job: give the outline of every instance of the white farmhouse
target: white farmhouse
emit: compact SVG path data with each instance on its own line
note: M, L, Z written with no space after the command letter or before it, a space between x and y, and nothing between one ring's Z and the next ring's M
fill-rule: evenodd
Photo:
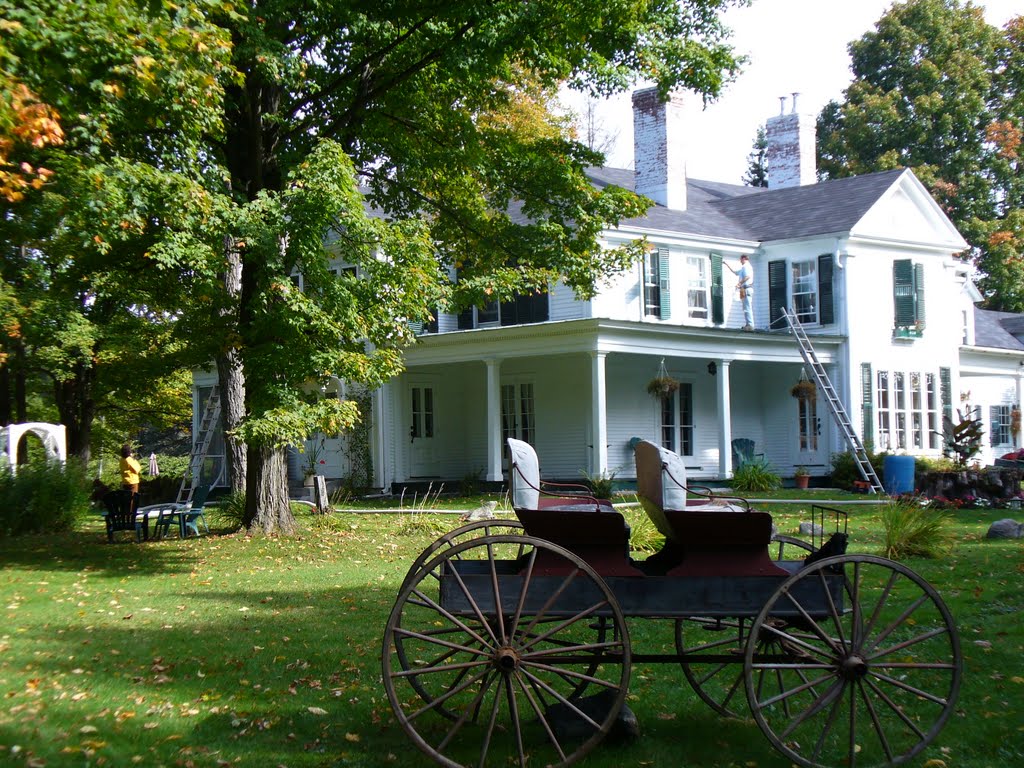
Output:
M406 354L407 372L373 394L370 443L374 484L383 488L434 479L455 487L466 476L499 482L505 474L504 438L517 437L536 446L545 480L614 473L620 481L635 478L631 439L651 439L683 455L690 479L727 480L734 468L734 441L750 444L784 477L803 465L815 475L828 475L831 454L847 448L824 400L797 400L789 392L805 373L800 351L781 314L784 307L798 317L863 443L878 450L940 456L942 419L969 405L979 410L988 434L983 464L1020 444L1011 415L1020 402L1024 356L1024 316L977 310L979 296L959 255L968 245L911 171L899 170L815 183L814 117L793 111L768 119L768 189L689 179L685 172L685 132L678 100L660 103L652 89L634 93L635 171L595 167L590 174L593 183L634 189L655 201L645 217L627 221L603 235L607 246L646 237L652 247L641 265L609 282L592 301L580 301L563 285L511 302L473 308L458 316L441 314ZM746 332L735 275L743 254L754 266L754 329ZM341 438L327 438L321 474L340 479L350 471ZM662 369L681 383L668 398L651 397L645 386ZM215 378L196 374L196 419ZM301 479L298 456L293 477Z

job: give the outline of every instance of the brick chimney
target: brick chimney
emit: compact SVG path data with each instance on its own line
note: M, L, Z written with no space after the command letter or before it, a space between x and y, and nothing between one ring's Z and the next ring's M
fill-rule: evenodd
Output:
M656 88L649 88L633 92L635 191L650 198L660 205L677 210L685 210L687 206L686 190L685 149L682 142L683 102L681 96L671 95L668 102L661 101Z
M786 115L785 110L786 97L780 97L780 114L767 120L766 129L767 148L765 158L768 174L768 188L775 189L799 186L816 183L816 128L814 116L797 113L797 93L793 93L791 111Z

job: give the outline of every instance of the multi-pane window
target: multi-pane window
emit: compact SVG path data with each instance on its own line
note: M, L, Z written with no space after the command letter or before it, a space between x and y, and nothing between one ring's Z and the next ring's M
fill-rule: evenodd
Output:
M813 260L792 263L792 298L793 310L801 323L806 324L815 324L819 323L818 310L818 295L817 262Z
M883 451L892 448L889 379L889 371L878 371L877 376L878 411L878 448Z
M991 431L990 442L994 446L1011 444L1013 442L1011 426L1011 407L1008 405L1000 405L991 407L990 420L990 427Z
M644 283L643 289L644 303L644 314L648 316L657 317L661 316L662 297L661 293L662 271L663 267L662 260L662 251L657 249L645 253L643 269Z
M876 378L878 440L877 449L883 450L940 448L942 442L938 377L933 373L890 371L878 371Z
M896 448L901 449L906 449L907 445L907 426L905 376L903 372L894 372L893 377L894 401L896 413Z
M687 260L688 274L688 290L687 297L689 318L707 319L709 303L708 299L709 293L708 268L709 263L707 259L697 256L689 256Z
M694 428L692 383L682 382L676 392L662 398L661 403L661 424L662 446L683 456L692 456L694 451Z
M925 448L923 430L923 420L924 416L922 406L923 398L921 373L913 372L910 375L911 421L912 432L911 437L913 447L918 448Z
M942 440L942 430L940 425L939 412L940 406L936 383L936 376L932 373L925 373L927 414L929 437L929 446L934 449L940 448Z

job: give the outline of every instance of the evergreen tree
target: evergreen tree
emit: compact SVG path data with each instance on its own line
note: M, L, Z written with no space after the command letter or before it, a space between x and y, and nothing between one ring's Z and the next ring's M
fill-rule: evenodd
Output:
M766 162L766 154L767 146L766 129L764 125L759 125L752 147L752 151L748 156L748 167L743 177L743 183L748 186L767 188L768 184L768 172Z

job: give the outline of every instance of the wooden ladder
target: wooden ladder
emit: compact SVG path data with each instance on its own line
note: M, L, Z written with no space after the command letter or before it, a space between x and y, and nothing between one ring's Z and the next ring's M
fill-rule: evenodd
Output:
M824 368L818 359L808 336L796 315L783 306L782 313L798 343L801 355L811 371L817 386L824 396L834 420L838 426L854 458L861 475L868 484L872 493L885 494L884 488L871 464L863 444L853 428L845 408L838 396Z
M180 504L188 504L192 501L194 492L200 483L204 463L207 457L214 433L220 427L220 419L221 407L219 388L214 386L207 400L193 443L188 464L177 495L176 502ZM219 474L214 482L220 479Z

